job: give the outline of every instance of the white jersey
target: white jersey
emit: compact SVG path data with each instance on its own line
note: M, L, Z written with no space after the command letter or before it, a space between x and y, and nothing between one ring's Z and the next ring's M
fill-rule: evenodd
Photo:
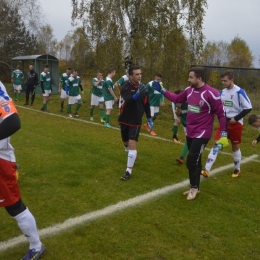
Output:
M250 100L243 89L236 85L234 85L232 89L226 89L228 88L223 89L220 93L221 99L223 103L226 115L226 117L231 119L239 114L245 109L252 109L252 106ZM243 123L243 118L242 117L239 121L242 125Z
M15 161L14 149L10 143L10 137L0 140L0 158L11 162L15 162L16 160ZM3 102L11 99L8 94L5 87L1 81L0 82L0 104ZM0 116L0 123L5 119L3 119Z

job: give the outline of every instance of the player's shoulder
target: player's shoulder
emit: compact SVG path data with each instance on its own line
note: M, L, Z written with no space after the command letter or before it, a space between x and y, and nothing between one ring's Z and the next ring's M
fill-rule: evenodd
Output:
M44 71L42 72L41 73L42 76L46 76L46 74Z
M66 72L62 74L62 77L68 77L68 74Z

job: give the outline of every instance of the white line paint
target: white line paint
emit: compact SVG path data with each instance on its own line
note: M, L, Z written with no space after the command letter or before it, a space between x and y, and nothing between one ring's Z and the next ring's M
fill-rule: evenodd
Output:
M57 117L62 118L69 120L73 120L89 124L105 127L104 125L100 123L96 123L92 121L82 120L84 119L65 117L67 116L51 113L46 113L46 115L49 115ZM139 135L151 138L168 142L174 142L170 139L168 139L156 136L152 136L148 134L140 133ZM37 110L22 106L16 105L16 107L28 110L39 113L44 114L41 110ZM233 153L229 153L222 151L221 150L221 154L225 154L231 156L233 156ZM117 127L111 127L111 129L118 130L118 131L121 130ZM210 148L206 148L204 149L209 151L212 149ZM175 144L178 145L184 145L184 143L179 143L181 144ZM253 160L256 162L260 162L260 160ZM243 157L241 158L245 158L247 157Z
M189 184L189 180L186 180L179 183L167 186L147 193L118 203L93 212L87 213L78 217L68 219L62 223L40 230L39 229L39 234L41 238L54 236L69 229L88 222L93 221L99 218L110 215L121 210L135 206L148 201L152 199L169 193L181 188L186 188ZM22 235L0 243L0 252L16 246L22 243L27 242L26 238ZM210 172L210 177L211 177L218 173L226 170L233 167L233 163L215 169ZM259 155L254 155L242 160L241 164L247 163L255 159Z

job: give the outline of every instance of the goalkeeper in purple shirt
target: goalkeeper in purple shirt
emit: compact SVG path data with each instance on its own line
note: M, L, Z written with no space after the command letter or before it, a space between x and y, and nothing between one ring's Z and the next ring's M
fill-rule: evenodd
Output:
M194 67L189 70L189 75L188 79L190 86L186 88L183 92L177 95L164 89L155 81L153 83L153 88L162 93L166 98L175 103L188 103L187 122L187 132L186 139L189 151L187 159L187 166L189 173L190 185L190 189L182 194L187 195L187 200L194 200L200 189L200 175L202 168L201 155L212 135L214 119L214 115L217 115L221 129L221 137L217 143L220 143L225 148L228 144L226 128L226 122L223 105L218 90L205 83L205 71L203 67Z

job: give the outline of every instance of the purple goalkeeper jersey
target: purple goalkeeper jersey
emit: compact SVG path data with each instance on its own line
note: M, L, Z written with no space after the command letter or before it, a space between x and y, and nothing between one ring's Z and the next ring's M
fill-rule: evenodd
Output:
M177 95L168 91L166 91L164 96L171 101L175 103L181 103L188 102L188 109L186 123L187 121L187 136L190 138L211 138L213 129L214 115L216 114L220 123L221 131L226 131L226 120L223 105L218 91L210 86L206 84L200 88L186 87L185 91Z

